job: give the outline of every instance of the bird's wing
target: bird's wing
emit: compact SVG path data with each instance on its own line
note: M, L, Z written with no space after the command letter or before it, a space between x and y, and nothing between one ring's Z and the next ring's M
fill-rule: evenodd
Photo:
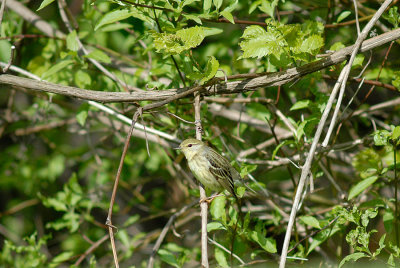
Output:
M225 158L223 157L217 152L210 148L210 150L205 155L210 164L209 170L214 176L218 182L223 188L228 190L230 193L236 197L235 191L234 190L234 186L233 175L231 171L231 165L229 161Z

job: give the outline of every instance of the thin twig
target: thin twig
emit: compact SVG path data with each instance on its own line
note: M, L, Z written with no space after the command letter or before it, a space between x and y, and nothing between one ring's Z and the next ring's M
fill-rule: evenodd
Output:
M172 215L171 216L159 235L157 240L153 247L151 255L148 263L147 268L152 268L154 265L155 256L163 241L166 235L176 219L178 217L188 210L190 208L194 206L199 202L196 200L190 204L183 206L180 210L176 212Z
M91 245L79 258L74 264L75 266L79 266L80 264L85 258L88 255L101 245L102 243L106 241L109 237L108 235L104 235L103 237Z
M138 118L142 113L142 108L140 107L135 113L132 120L132 124L128 133L123 150L120 161L113 188L112 195L110 201L109 209L106 221L106 223L105 223L108 227L110 237L111 245L113 253L115 266L117 268L119 267L117 254L115 246L114 235L114 230L112 229L116 228L112 225L112 218L113 206L115 201L116 193L118 186L120 177L122 170L123 165L126 154L129 147L130 139L132 135L133 129L134 131L134 126Z
M245 263L240 257L233 253L222 245L217 242L209 237L208 236L208 241L212 244L213 244L217 247L221 249L227 253L231 255L238 260L241 264L242 265L246 264Z

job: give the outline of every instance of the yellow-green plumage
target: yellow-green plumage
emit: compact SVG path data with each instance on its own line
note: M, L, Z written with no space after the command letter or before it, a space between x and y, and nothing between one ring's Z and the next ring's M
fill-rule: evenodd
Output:
M189 167L195 177L208 189L219 192L225 189L229 191L237 199L234 189L234 185L235 181L240 181L240 176L237 170L231 165L229 161L214 150L203 143L203 142L196 139L186 139L180 144L179 149L181 149L187 159Z

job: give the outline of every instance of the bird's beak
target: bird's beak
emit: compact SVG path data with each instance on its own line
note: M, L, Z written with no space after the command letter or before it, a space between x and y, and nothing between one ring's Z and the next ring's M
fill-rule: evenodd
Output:
M173 148L171 149L177 150L181 150L181 149L180 145L179 147Z

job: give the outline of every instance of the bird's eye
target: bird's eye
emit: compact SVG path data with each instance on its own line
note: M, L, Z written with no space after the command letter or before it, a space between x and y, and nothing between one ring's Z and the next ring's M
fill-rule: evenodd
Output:
M188 144L188 147L192 147L192 144Z

